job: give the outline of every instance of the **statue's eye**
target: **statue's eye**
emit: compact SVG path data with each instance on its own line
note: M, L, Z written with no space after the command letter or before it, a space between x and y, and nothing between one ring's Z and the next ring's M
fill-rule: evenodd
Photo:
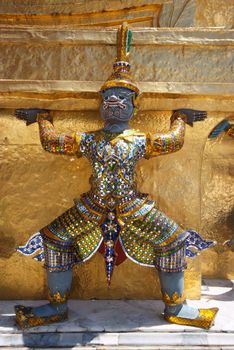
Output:
M104 99L106 102L108 100L108 96L105 96Z
M119 95L119 97L122 101L125 97L123 95Z

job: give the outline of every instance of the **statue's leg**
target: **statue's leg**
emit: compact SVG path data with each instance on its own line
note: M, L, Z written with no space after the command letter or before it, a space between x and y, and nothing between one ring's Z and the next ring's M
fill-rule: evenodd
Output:
M53 272L47 271L48 291L48 295L49 303L45 305L32 308L32 312L33 312L35 316L47 317L59 314L67 313L67 301L69 292L70 292L72 280L72 270L67 270L69 271Z
M159 274L162 294L165 305L164 314L167 315L173 315L190 319L194 319L198 317L199 313L198 309L190 307L185 303L184 290L184 272L166 272L160 271ZM174 295L174 301L172 300ZM177 295L178 299L176 300Z
M199 327L208 329L213 325L216 314L218 310L217 308L203 309L199 309L192 307L187 304L185 300L184 289L184 271L176 272L171 272L159 271L159 274L161 286L162 297L165 304L164 314L164 318L169 322L183 325L187 325Z
M102 239L102 233L101 228L97 224L83 218L80 212L75 205L60 216L47 226L40 230L40 238L43 242L44 266L47 270L49 303L38 307L27 307L19 305L15 306L16 314L16 319L17 323L20 328L26 328L65 320L67 317L67 295L70 290L72 279L72 269L75 264L85 261L93 255L98 247ZM21 253L25 250L30 250L30 247L21 247ZM38 239L38 235L34 236Z
M67 242L64 247L64 242L49 240L44 236L45 267L47 270L48 294L49 303L48 304L36 307L26 307L22 305L16 305L15 308L17 325L22 329L66 320L68 316L67 299L71 288L72 278L72 266L73 266L75 257L72 244Z
M16 319L17 324L21 329L42 325L44 325L56 322L60 322L66 320L68 316L67 298L71 287L72 279L72 270L67 270L69 271L53 272L47 271L48 289L48 295L49 303L41 306L35 307L26 307L22 305L15 305Z
M135 261L146 265L155 266L159 273L163 298L165 305L164 316L167 321L174 323L185 325L191 325L204 328L209 328L213 323L217 308L209 309L199 309L193 308L187 305L183 294L184 290L184 271L187 267L186 260L186 255L190 246L194 247L200 251L207 248L213 244L213 242L204 240L196 231L190 230L185 230L164 214L155 207L141 219L132 221L121 230L121 242L127 255ZM190 257L194 253L189 250Z

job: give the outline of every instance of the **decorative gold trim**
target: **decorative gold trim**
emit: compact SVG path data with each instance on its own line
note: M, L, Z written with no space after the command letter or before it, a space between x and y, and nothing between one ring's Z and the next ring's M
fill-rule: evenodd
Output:
M187 120L188 116L184 113L177 111L173 113L171 117L171 123L176 119L182 119L185 123Z
M89 211L97 216L99 216L99 217L106 214L106 209L105 212L103 213L96 211L87 204L84 199L84 195L83 193L80 197L80 201L85 208ZM94 201L96 200L93 200L94 203L104 209L105 209L107 208L102 206L98 203ZM91 220L87 218L89 222ZM80 214L83 215L83 212Z
M131 82L129 78L129 81L125 80L117 79L116 80L112 79L114 80L108 80L102 85L101 90L105 90L112 87L124 87L129 89L133 91L137 94L141 93L140 92L139 88L132 82Z
M164 303L170 306L175 306L181 304L185 301L186 297L185 299L185 295L183 292L181 296L176 292L175 291L171 298L168 294L169 293L164 292L163 295L162 299Z
M50 302L50 303L54 304L58 304L65 303L67 301L69 292L68 291L64 293L64 295L63 297L59 291L58 292L54 294L49 290L48 295L48 299Z
M233 137L234 137L234 125L231 125L227 132L227 135Z
M61 241L61 239L54 234L46 227L45 227L39 232L44 233L42 234L54 240Z
M50 117L50 113L48 112L44 113L37 113L37 121L39 122L41 120L48 120L48 117Z
M128 53L126 49L127 43L128 27L127 23L126 22L122 22L124 23L119 28L117 34L117 53L116 62L119 61L123 61L128 62L129 53Z
M208 329L214 325L214 323L215 317L219 309L217 308L212 308L208 309L199 309L199 316L195 319L191 319L179 317L171 315L164 315L164 319L169 322L172 323L176 324L185 325L203 328Z
M148 159L150 158L154 150L152 143L153 143L153 135L152 137L151 133L146 133L146 149L145 158Z
M131 209L125 213L124 214L120 211L118 207L117 209L117 217L119 217L124 218L132 215L137 211L141 209L145 203L149 200L148 197L145 198L141 201L143 202L141 202L136 206L132 209ZM126 204L124 207L126 207L131 201L127 203Z
M66 311L60 314L58 314L51 316L43 317L35 316L31 307L26 307L22 305L18 305L16 306L15 307L16 319L16 323L18 327L18 328L23 329L31 328L32 327L45 325L57 322L62 322L68 319L68 312Z
M152 22L155 17L155 14L158 15L160 8L160 4L144 5L135 6L132 1L131 7L125 7L123 2L122 8L116 8L115 4L108 6L108 11L104 10L105 6L101 6L103 10L93 12L92 5L91 6L92 0L83 5L79 2L78 8L80 9L80 5L86 7L77 13L77 8L68 14L64 13L63 2L60 3L56 2L56 15L49 13L55 5L49 4L47 13L39 13L40 9L45 9L45 1L43 5L30 5L30 8L35 8L35 14L9 13L0 13L0 24L9 24L16 23L22 25L41 25L45 26L52 25L56 25L56 27L67 26L67 25L72 26L72 28L100 27L113 27L121 25L123 22L123 18L128 18L128 21L132 23L138 23L148 21ZM75 7L75 2L71 8Z
M179 235L185 231L186 230L180 227L178 227L174 233L169 238L163 242L159 244L159 247L163 247L166 246L175 240Z

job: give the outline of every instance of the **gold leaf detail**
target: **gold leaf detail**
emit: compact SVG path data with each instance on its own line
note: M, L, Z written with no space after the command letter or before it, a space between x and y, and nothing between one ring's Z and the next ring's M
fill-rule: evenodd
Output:
M218 311L218 308L211 308L209 309L199 309L199 314L197 318L196 319L192 319L184 318L173 315L164 315L165 320L166 320L171 323L177 324L184 325L192 326L201 328L208 329L214 324L215 317Z
M48 297L48 301L49 299L50 303L55 304L65 303L67 301L68 297L68 292L65 292L63 297L59 291L58 292L54 294L53 295L49 289Z
M163 294L163 298L162 299L164 303L171 306L175 306L183 303L185 299L185 294L183 293L181 294L183 295L179 296L178 292L174 292L171 298L170 297L168 294L169 293L164 292Z

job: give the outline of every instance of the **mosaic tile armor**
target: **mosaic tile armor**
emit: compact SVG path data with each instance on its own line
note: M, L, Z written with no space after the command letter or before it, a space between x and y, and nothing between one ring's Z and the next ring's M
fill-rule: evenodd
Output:
M105 258L107 276L109 284L115 263L120 263L123 258L127 256L135 262L147 266L156 266L158 270L170 272L183 271L186 266L185 258L186 246L185 242L190 235L189 231L185 231L163 213L158 210L154 201L148 199L148 195L140 193L137 189L136 173L135 168L137 161L143 158L149 158L159 155L174 152L180 149L183 145L184 140L185 124L180 113L175 112L170 132L163 134L144 134L132 129L119 133L112 133L101 130L79 134L63 135L57 135L52 124L48 119L48 115L39 115L38 119L42 144L45 150L57 154L75 155L79 157L84 156L90 161L92 168L91 189L75 201L75 205L47 226L41 230L44 243L46 269L53 271L69 270L74 264L85 261L91 257L98 249L102 252Z

